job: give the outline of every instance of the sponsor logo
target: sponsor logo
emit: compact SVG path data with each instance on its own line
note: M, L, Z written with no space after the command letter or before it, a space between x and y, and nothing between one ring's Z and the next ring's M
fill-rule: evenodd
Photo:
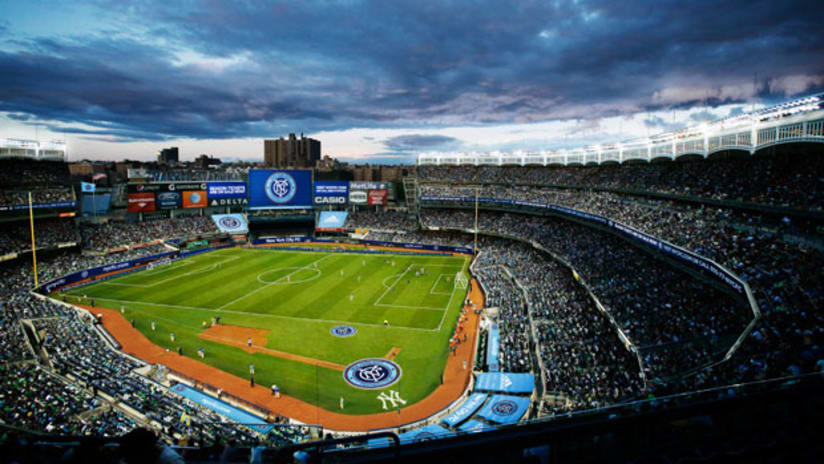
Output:
M351 337L357 333L357 329L351 326L343 325L333 327L329 332L334 336L343 338L347 337Z
M325 197L315 197L314 200L315 204L346 204L346 196L327 196Z
M349 198L350 202L355 203L366 203L368 197L367 192L363 191L350 191Z
M85 278L84 279L88 277L88 271L83 271L81 274L81 278Z
M514 413L517 409L517 404L510 400L503 400L496 403L492 408L493 414L500 416L508 416Z
M402 371L399 365L391 361L380 358L368 358L354 362L346 367L343 374L344 380L351 385L363 389L379 389L387 387L397 382L402 377Z
M210 206L241 206L248 205L248 198L219 198L217 199L210 199Z
M207 195L205 189L200 191L184 191L182 196L183 198L182 205L183 203L183 208L203 208L207 206Z
M282 204L287 203L293 199L297 191L297 185L294 179L290 174L283 172L277 172L269 176L265 183L265 192L270 201L277 204Z
M230 216L226 216L219 219L219 224L226 229L231 230L241 228L242 224L240 220L235 217Z

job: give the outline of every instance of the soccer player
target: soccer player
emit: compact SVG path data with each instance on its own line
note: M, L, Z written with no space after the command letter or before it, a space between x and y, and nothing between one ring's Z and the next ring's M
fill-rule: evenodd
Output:
M353 301L353 294L350 294L349 296L349 300L350 302Z
M388 320L384 320L384 322L383 323L385 327L389 327L389 324Z

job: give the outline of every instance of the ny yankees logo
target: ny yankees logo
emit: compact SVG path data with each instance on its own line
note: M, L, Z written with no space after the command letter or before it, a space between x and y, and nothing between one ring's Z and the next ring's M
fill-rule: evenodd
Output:
M398 404L406 405L407 401L402 399L397 391L390 390L388 395L384 392L377 396L377 399L381 401L382 405L382 409L387 410L387 402L391 402L391 407L394 408L398 407Z

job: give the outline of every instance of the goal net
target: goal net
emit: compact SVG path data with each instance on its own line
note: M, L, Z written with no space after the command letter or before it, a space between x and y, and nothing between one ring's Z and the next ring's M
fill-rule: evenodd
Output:
M466 289L468 286L468 280L464 273L460 271L456 273L455 280L455 284L456 288L461 289Z

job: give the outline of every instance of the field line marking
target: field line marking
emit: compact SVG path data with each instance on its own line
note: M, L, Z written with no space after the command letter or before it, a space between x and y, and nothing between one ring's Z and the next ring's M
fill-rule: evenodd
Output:
M222 310L227 307L237 302L262 290L278 283L283 279L287 279L298 272L307 269L311 268L321 261L334 255L328 253L319 259L311 263L301 267L290 273L282 277L281 277L270 283L262 286L223 305L217 308L217 310Z
M443 308L438 308L422 306L395 305L391 304L385 304L381 303L379 304L373 304L373 306L380 307L389 307L396 308L415 309L422 310L437 311L443 311L447 310Z
M385 290L381 295L373 304L374 305L378 305L379 303L386 294L400 281L407 272L412 268L413 264L410 264L400 275L392 284L392 285Z
M433 283L431 288L430 289L429 293L435 295L450 295L450 293L448 292L437 292L433 291L435 287L440 280L443 276L448 276L451 274L447 274L441 273L438 277Z
M207 264L207 266L202 268L197 269L178 275L173 276L165 279L148 284L129 284L109 282L103 282L112 285L118 285L145 288L151 288L153 287L181 277L204 273L209 270L216 269L218 265L230 262L239 259L239 257L226 257L220 256L221 261L209 264L197 262L192 262L189 264ZM166 269L163 271L177 270L186 265L181 265L173 268ZM129 277L137 277L142 274L130 274ZM159 273L159 272L148 276L151 277ZM141 275L146 276L146 273Z
M448 300L446 310L442 312L442 317L437 328L437 331L440 331L445 317L448 312L451 302L454 297L455 291L458 289L456 284L453 288L452 294ZM461 270L462 273L466 267L468 262L468 258L464 258L464 261ZM470 287L467 285L467 293Z
M261 317L323 323L332 324L342 324L382 328L387 328L382 324L377 324L340 320L334 320L311 318L305 318L272 314L258 313L233 310L219 310L212 308L177 305L169 304L145 302L96 297L100 301L110 301L118 303L128 303L142 305L156 306L168 308L179 308L197 311L212 312L223 314L236 314L248 316ZM428 329L398 325L392 325L391 329L427 332L435 332L439 329Z

